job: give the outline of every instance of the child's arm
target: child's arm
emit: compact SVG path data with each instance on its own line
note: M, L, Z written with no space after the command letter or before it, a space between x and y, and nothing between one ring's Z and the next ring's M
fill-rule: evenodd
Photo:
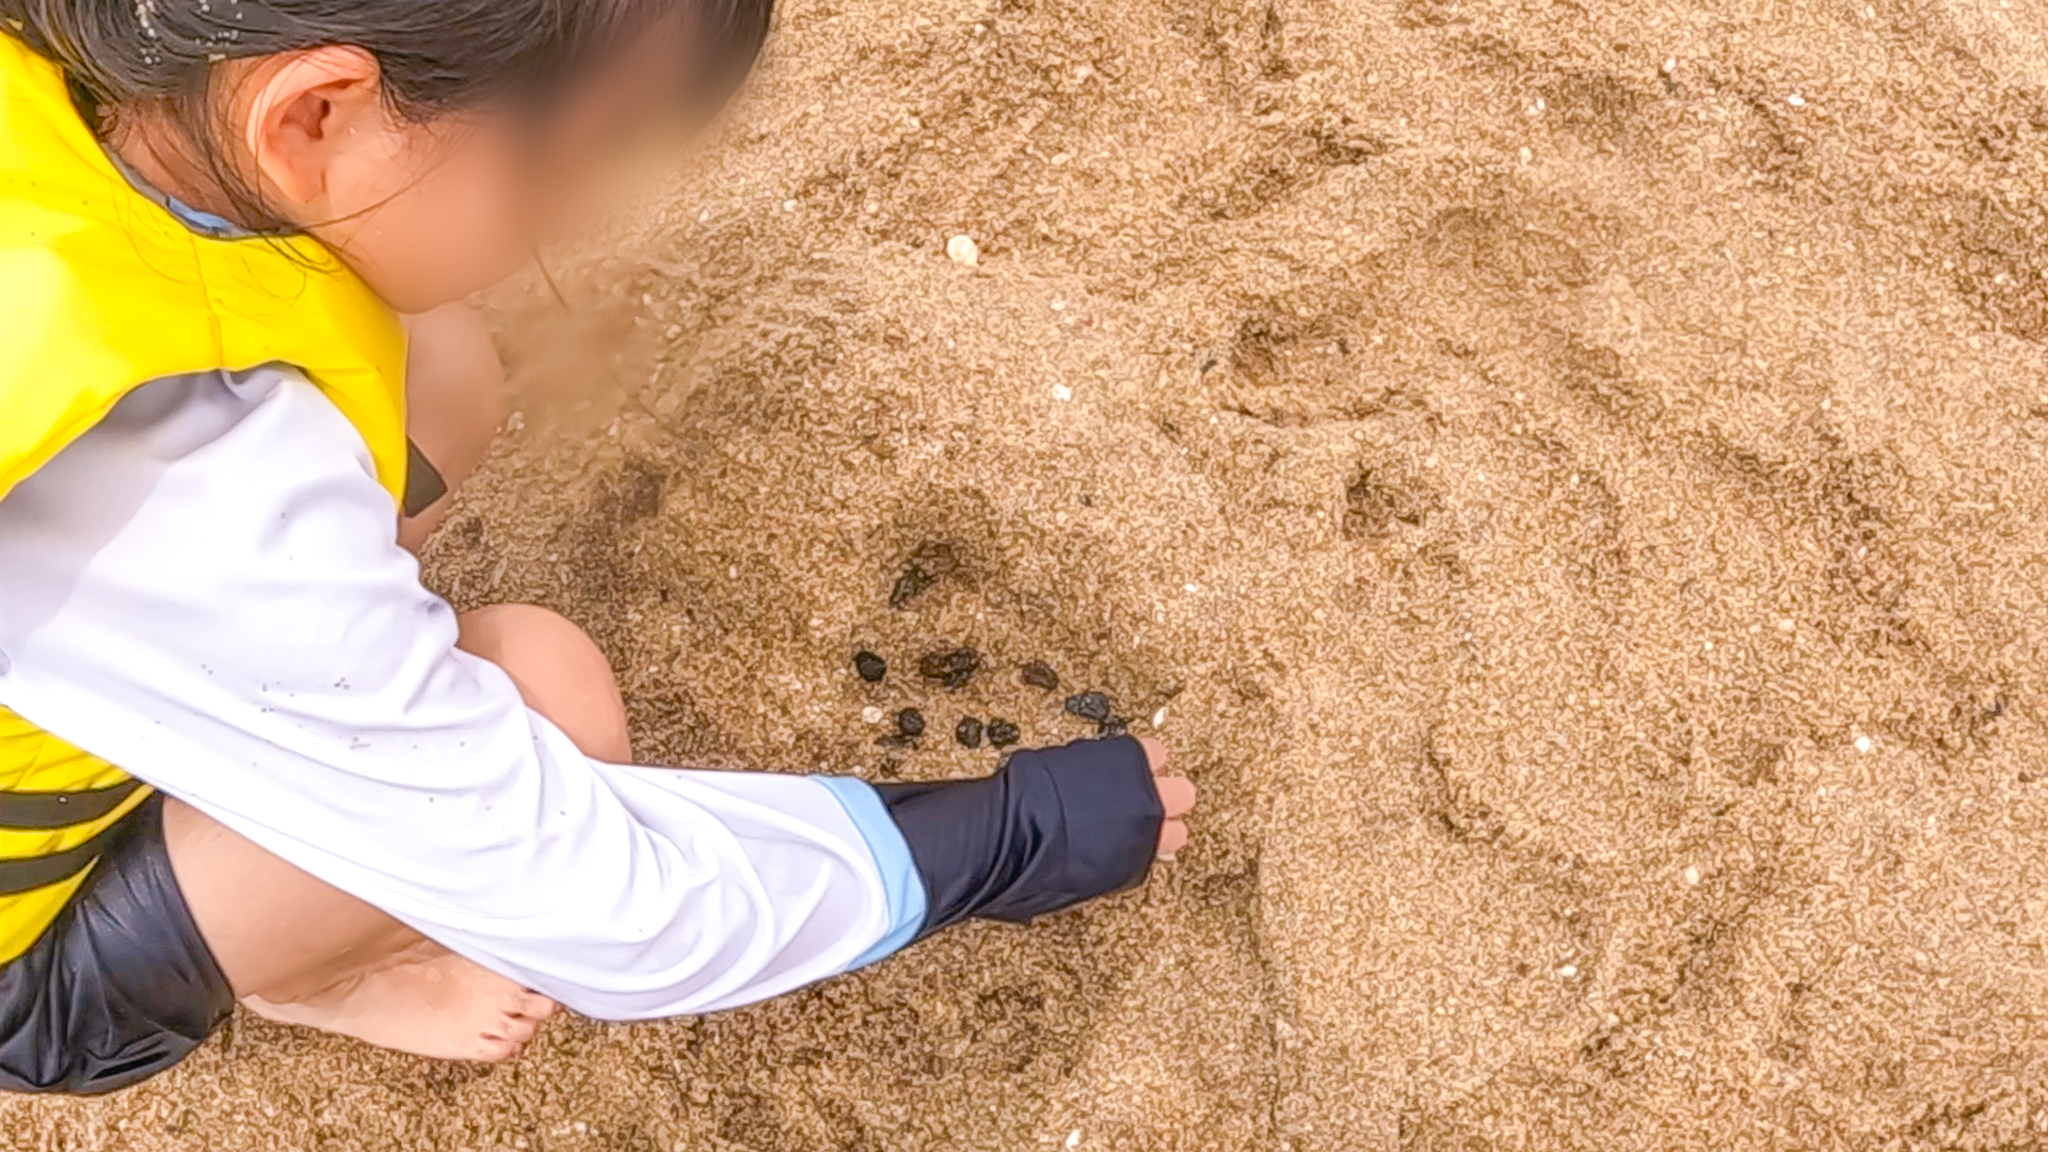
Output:
M453 611L419 585L413 560L394 545L391 502L371 477L357 434L308 383L288 372L261 369L238 378L200 377L151 385L0 503L0 703L179 796L276 855L381 908L456 951L590 1015L618 1019L707 1011L770 996L882 956L921 933L971 914L1020 919L1143 879L1162 815L1142 751L1129 739L1021 754L990 780L878 791L854 779L656 769L594 763L523 703L498 667L456 650Z

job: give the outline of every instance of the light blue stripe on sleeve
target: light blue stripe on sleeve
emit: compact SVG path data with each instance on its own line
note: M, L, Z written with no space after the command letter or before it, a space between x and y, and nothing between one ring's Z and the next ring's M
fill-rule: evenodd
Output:
M923 926L928 906L923 882L907 843L881 799L872 787L858 778L843 776L812 776L831 791L861 833L878 868L887 896L890 925L883 937L848 966L849 971L880 960L907 945Z

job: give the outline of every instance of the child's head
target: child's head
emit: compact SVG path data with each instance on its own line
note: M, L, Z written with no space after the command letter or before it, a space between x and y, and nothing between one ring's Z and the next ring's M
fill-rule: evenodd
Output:
M603 151L662 107L715 102L750 65L765 36L772 0L0 0L0 24L61 64L117 149L173 194L257 230L308 230L332 246L396 308L417 311L459 297L505 276L531 254L534 240Z

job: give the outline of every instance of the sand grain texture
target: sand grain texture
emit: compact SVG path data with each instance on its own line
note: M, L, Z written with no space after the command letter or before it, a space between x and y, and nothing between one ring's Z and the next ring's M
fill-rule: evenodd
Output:
M643 754L676 762L946 776L993 764L947 737L960 714L1014 719L1036 743L1082 735L1060 698L1101 687L1144 732L1154 711L1208 799L1194 846L1144 890L1028 930L976 925L828 987L718 1018L629 1028L562 1022L516 1067L471 1070L374 1053L245 1019L170 1077L103 1102L0 1102L9 1146L53 1150L1009 1150L1126 1150L2025 1148L2048 1141L2048 517L2048 10L2029 0L1772 0L1579 4L1493 0L1025 0L909 6L897 0L790 0L764 74L717 143L558 267L573 314L524 288L497 301L522 413L429 551L428 576L461 606L533 599L588 625L621 670ZM959 642L983 652L985 671L955 693L915 677L916 656ZM915 751L877 748L862 708L922 708L932 729ZM899 611L887 599L909 558L942 543L955 563ZM862 645L890 658L887 684L863 685L848 659ZM1018 682L1033 658L1060 670L1058 693ZM946 258L954 234L978 242L976 268Z

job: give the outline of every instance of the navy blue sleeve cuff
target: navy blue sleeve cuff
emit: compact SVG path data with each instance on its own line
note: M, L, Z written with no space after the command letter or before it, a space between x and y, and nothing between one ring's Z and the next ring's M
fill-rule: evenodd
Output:
M1143 882L1154 858L1164 813L1142 745L1134 738L1122 737L1014 753L996 774L979 779L875 786L911 851L926 888L926 918L918 938L970 916L1019 922Z

